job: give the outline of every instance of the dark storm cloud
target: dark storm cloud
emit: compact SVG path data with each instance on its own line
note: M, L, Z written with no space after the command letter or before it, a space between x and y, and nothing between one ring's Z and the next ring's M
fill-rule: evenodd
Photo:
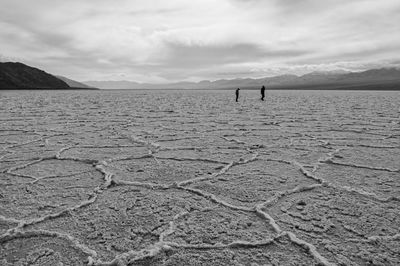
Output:
M144 9L127 12L128 15L138 16L155 15L155 14L160 15L172 15L177 12L182 11L180 8L175 8L171 9L165 8L159 8L157 9Z
M391 54L397 52L398 52L399 48L398 44L393 44L387 43L389 44L382 44L381 46L377 47L373 47L367 48L360 50L346 51L342 53L338 56L335 58L346 59L357 59L374 56L378 56L384 54Z
M254 73L278 73L292 69L315 70L338 66L358 67L375 65L390 66L399 62L400 46L400 2L396 0L375 1L369 0L214 0L189 1L183 0L150 0L146 1L128 0L113 1L109 0L68 0L1 0L0 19L0 52L3 58L19 58L23 61L51 72L80 80L95 79L119 79L121 74L128 79L145 82L185 79L214 79L223 76L228 78Z
M265 48L257 44L246 43L211 45L190 44L174 43L169 42L167 45L168 56L164 62L164 65L178 67L191 67L213 65L219 65L242 62L255 62L271 58L281 58L294 57L307 54L309 52L295 49L290 50L270 49Z
M20 45L28 48L45 52L44 47L54 47L58 49L71 47L74 39L69 35L57 30L57 28L53 28L52 25L38 25L39 23L38 19L29 12L18 13L11 10L4 10L0 12L1 16L0 20L3 24L3 34L13 38Z

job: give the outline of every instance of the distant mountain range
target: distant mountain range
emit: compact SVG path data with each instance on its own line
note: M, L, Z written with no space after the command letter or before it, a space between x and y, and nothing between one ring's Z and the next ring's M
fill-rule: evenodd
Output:
M84 84L68 79L64 77L57 77L37 68L31 67L21 63L17 62L9 62L1 63L0 61L0 89L68 89L93 89L88 86Z
M181 82L165 84L160 84L140 83L129 81L86 81L85 84L102 89L230 89L234 88L251 89L260 88L263 84L269 89L361 89L359 90L367 89L400 90L400 69L394 68L384 68L380 69L373 69L361 72L349 72L341 70L335 71L313 72L301 76L293 75L284 75L254 79L252 78L224 79L213 81L205 80L198 82Z
M74 88L93 89L93 88L83 83L67 78L63 76L56 75L55 77L56 77L61 80L68 84L69 87Z
M287 74L273 77L257 78L222 79L214 81L205 80L198 82L182 82L163 84L140 83L131 81L96 81L78 82L62 76L54 76L44 71L18 62L14 63L10 62L0 63L0 89L93 89L97 88L104 89L232 89L236 88L247 89L258 89L263 85L270 89L311 89L322 90L326 89L349 90L400 90L400 69L394 68L389 68L373 69L361 72L347 72L342 70L330 71L313 72L300 76Z

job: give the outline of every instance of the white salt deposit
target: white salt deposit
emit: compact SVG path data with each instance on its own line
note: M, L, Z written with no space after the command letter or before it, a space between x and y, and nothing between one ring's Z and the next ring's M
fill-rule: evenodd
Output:
M265 103L258 100L258 91L242 91L240 101L236 104L233 91L10 91L0 93L0 265L349 265L400 265L400 140L400 94L396 92L361 92L269 91Z

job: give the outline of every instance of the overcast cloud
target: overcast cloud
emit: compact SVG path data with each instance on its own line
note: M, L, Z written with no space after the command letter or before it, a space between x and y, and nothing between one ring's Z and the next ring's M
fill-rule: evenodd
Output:
M271 76L288 73L299 74L317 70L343 69L348 70L362 70L372 67L400 66L400 0L394 0L191 0L67 0L0 0L0 60L21 61L54 74L60 74L76 80L129 80L141 82L169 82L181 80L196 81L206 79Z

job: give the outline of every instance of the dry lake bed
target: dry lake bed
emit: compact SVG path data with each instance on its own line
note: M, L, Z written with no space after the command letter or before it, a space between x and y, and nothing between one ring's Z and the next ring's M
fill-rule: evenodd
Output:
M0 265L272 265L400 265L400 92L267 91L265 103L259 100L259 91L242 91L239 103L234 102L234 91L2 91L0 95Z

